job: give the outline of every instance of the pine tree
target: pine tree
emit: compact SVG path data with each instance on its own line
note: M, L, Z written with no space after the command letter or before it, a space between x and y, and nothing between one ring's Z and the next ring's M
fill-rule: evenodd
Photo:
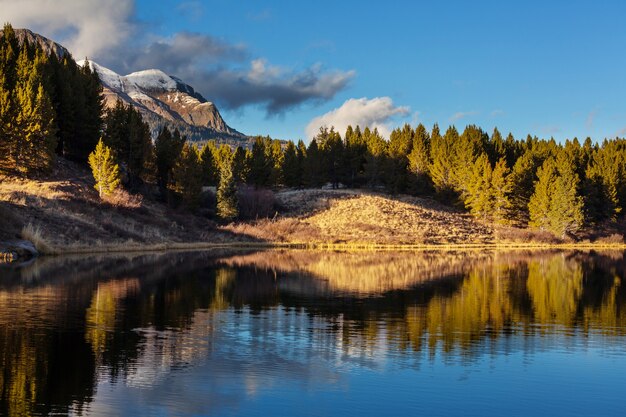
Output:
M229 221L234 220L238 215L238 206L237 191L232 169L232 162L230 163L224 163L220 172L220 180L217 192L217 214L221 219Z
M411 192L418 194L430 193L432 189L432 182L429 175L430 159L430 137L424 125L420 123L416 128L413 137L413 142L412 149L407 157L408 161L408 169L410 176L409 180Z
M322 170L322 160L317 142L314 138L308 146L306 153L305 168L304 167L306 185L310 187L320 187L324 182L324 176Z
M372 131L366 127L363 133L363 138L367 148L367 152L365 157L364 170L365 177L367 182L370 187L375 187L382 184L385 177L384 173L385 161L387 150L387 143L379 133L376 128Z
M219 179L219 172L216 157L218 151L214 141L208 141L202 148L200 154L202 175L201 176L203 185L210 186L217 186Z
M408 186L409 181L408 174L409 159L408 157L412 150L414 141L413 136L413 131L410 125L405 124L402 129L395 129L391 133L387 151L387 155L385 171L385 183L388 191L394 193L405 192Z
M516 162L509 177L511 190L510 197L511 210L508 219L519 226L526 226L530 220L529 209L529 203L532 195L535 189L535 183L537 179L538 167L541 166L542 161L533 154L532 150L527 150Z
M459 139L458 132L454 126L450 126L447 130L444 137L440 136L438 125L434 125L431 134L431 156L432 160L429 171L437 193L448 200L454 199L454 187L455 183L453 170L454 155L454 145Z
M319 147L322 163L322 168L324 176L324 181L329 181L333 188L337 188L344 176L343 164L344 160L344 145L339 133L335 132L333 128L321 127L318 133L314 139L317 143Z
M566 150L562 150L557 157L556 162L558 177L554 185L550 208L550 229L557 235L564 236L577 232L582 226L584 218L584 205L583 200L578 191L580 181L578 175L575 170L575 162L572 157Z
M268 157L271 151L266 150L266 143L262 137L257 137L252 147L252 151L250 165L250 182L257 188L269 186L273 163Z
M535 187L535 191L530 200L529 205L530 221L529 225L551 231L557 235L564 236L578 231L582 225L583 219L583 202L578 193L578 178L573 168L572 162L565 152L561 152L556 159L549 157L538 171L538 180Z
M30 50L27 44L22 47L17 63L17 70L18 82L16 88L17 103L19 110L15 122L20 134L13 143L12 159L16 170L23 172L28 172L36 170L47 170L51 168L56 146L56 127L54 123L54 113L50 99L43 87L43 66L45 62L45 58L41 53L31 57Z
M119 186L121 181L119 171L119 167L115 162L110 148L104 145L103 141L100 139L94 151L89 155L88 160L95 182L96 182L95 187L101 198L115 191Z
M77 70L76 76L79 89L78 94L84 98L83 105L79 110L79 122L77 126L78 139L74 145L73 153L78 160L83 160L99 140L103 124L102 118L104 107L103 87L96 72L91 70L89 62L86 58L84 65ZM130 140L131 146L135 147L135 156L131 153L131 159L135 159L128 166L129 175L132 183L136 182L140 177L145 160L143 154L148 152L145 138L146 134L150 141L149 128L145 127L146 133L143 128L140 114L133 109L129 113L131 128L131 136Z
M12 28L9 24L5 24L2 33L0 40L0 168L9 169L12 167L10 155L18 138L19 132L15 123L18 111L17 100L15 92L17 76L16 67L17 57L19 53L18 41Z
M216 159L217 166L220 172L225 164L232 164L233 158L233 153L232 149L229 145L222 143L217 150L216 156L215 161Z
M177 130L173 133L166 127L164 127L157 137L155 143L155 149L157 173L157 182L161 191L162 197L166 198L167 189L170 185L171 176L172 170L181 151L185 141L185 138L180 136L180 134Z
M296 187L303 187L305 184L305 167L307 156L307 148L303 141L299 140L296 148L297 166L297 171L296 175L297 181L295 184Z
M359 125L354 129L349 125L344 136L345 148L344 156L346 171L345 178L348 185L352 187L358 184L362 181L364 170L365 159L367 151L367 147L364 140Z
M492 218L494 222L501 224L509 224L511 206L510 196L512 189L512 185L509 176L509 169L506 164L506 158L502 157L497 162L492 171L491 177L492 207Z
M112 148L116 157L127 173L129 178L129 185L133 187L149 176L147 160L151 157L153 147L149 127L143 120L141 115L133 106L127 106L118 99L114 108L105 111L103 139L106 145Z
M620 198L620 191L624 186L624 179L626 172L626 155L617 140L611 142L605 141L601 148L592 151L586 169L583 189L585 193L585 209L589 221L598 222L608 219L614 222L623 210L622 202Z
M183 200L189 208L194 208L198 207L202 190L201 165L197 149L195 146L184 143L180 154L173 169L174 190L182 196Z
M453 187L460 195L462 199L468 191L467 186L471 178L474 163L479 157L485 153L488 141L488 135L475 125L468 125L461 136L456 141L455 139L448 141L453 150L452 155L452 177Z
M233 154L233 164L232 162L233 170L233 175L237 184L242 184L246 183L249 177L249 170L248 168L246 151L240 146L238 146Z
M490 216L493 211L493 197L494 195L492 187L492 169L487 155L483 153L474 163L466 187L466 192L464 195L464 203L473 215L480 218L484 221Z
M301 170L298 159L297 150L293 142L289 141L284 151L284 155L282 167L282 178L284 178L284 184L288 187L297 187L301 184L300 174Z
M528 204L528 209L530 218L529 225L535 227L546 230L550 230L551 201L554 190L554 185L558 176L556 168L556 164L553 158L548 158L537 171L537 180L535 184L534 192L531 197Z

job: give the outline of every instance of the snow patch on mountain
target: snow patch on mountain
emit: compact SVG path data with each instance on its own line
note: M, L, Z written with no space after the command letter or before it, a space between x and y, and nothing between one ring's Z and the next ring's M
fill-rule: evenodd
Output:
M176 91L178 83L173 78L162 71L157 69L150 69L132 73L124 77L128 80L143 89L148 90Z
M173 126L182 130L191 129L196 139L206 139L220 136L238 139L246 139L246 136L229 127L224 121L213 103L209 102L190 86L179 79L157 69L152 69L135 72L125 76L117 73L92 61L88 61L91 69L97 73L104 88L105 103L110 108L119 100L135 106L148 122L154 135L160 130L164 123L169 123ZM85 65L87 61L83 60L76 63L81 66Z

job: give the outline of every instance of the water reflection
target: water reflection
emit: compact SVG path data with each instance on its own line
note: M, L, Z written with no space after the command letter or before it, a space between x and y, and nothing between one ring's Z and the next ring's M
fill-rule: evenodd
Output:
M209 414L242 411L246 401L272 389L284 396L287 388L308 392L319 385L343 391L356 370L418 369L423 362L470 363L483 356L567 349L587 349L592 343L610 352L624 350L626 294L621 284L626 272L623 253L422 252L418 253L346 253L287 251L148 255L79 259L43 259L21 270L0 270L0 415L23 415L59 413L88 414Z

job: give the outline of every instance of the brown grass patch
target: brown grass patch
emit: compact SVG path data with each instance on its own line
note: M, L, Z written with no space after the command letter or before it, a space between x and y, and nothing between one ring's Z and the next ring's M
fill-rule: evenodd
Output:
M29 241L33 243L38 251L43 254L55 254L56 250L47 238L43 234L41 228L30 223L22 228L21 234L22 238Z
M143 198L140 194L131 194L127 191L121 188L115 189L115 191L108 195L104 196L103 201L108 204L116 208L137 209L142 206Z

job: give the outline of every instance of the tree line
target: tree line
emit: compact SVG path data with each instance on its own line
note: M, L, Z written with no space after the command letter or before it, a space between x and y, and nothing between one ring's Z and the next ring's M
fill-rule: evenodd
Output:
M577 138L563 143L530 136L519 140L508 134L505 138L496 127L491 134L474 125L467 126L461 133L452 125L442 132L436 123L429 131L422 123L414 128L408 124L393 130L387 140L375 129L349 126L342 135L333 128L323 127L309 143L279 140L258 136L250 148L218 145L212 140L200 146L191 143L177 130L162 129L153 142L149 128L138 111L120 102L104 111L102 89L97 75L89 66L79 67L68 53L63 56L47 55L39 45L20 42L10 25L5 25L0 38L0 170L25 174L48 171L52 166L56 154L85 164L101 139L102 145L91 160L118 166L105 173L116 184L123 183L130 191L140 191L144 183L156 184L164 200L178 199L191 208L202 206L202 186L217 186L217 212L224 218L237 218L237 187L244 185L258 189L283 187L300 188L327 186L378 189L394 194L400 193L434 197L447 203L464 207L476 217L489 222L549 230L559 235L575 233L584 226L618 221L626 203L626 140L617 138L594 143L589 137L581 143Z
M582 144L577 138L563 143L528 136L523 140L516 140L510 133L505 139L496 127L490 135L475 125L467 126L461 134L452 125L442 134L437 124L429 131L421 123L416 128L406 125L391 132L389 140L384 139L376 129L349 126L343 136L331 128L323 127L310 143L274 140L269 137L256 137L251 149L217 146L212 140L199 148L164 129L155 142L157 159L156 170L157 181L162 189L170 187L192 205L197 203L202 186L218 186L218 195L220 189L232 189L239 185L248 185L258 189L283 187L300 188L325 186L380 189L393 194L401 193L434 197L450 204L463 206L476 217L486 221L523 227L531 226L565 235L575 233L584 225L615 221L621 216L626 199L626 140L617 138L594 144L589 137Z
M11 25L5 24L0 36L0 169L17 173L47 172L52 166L55 154L77 161L86 161L88 155L94 148L101 134L103 105L102 88L97 75L87 65L79 67L68 53L60 57L54 54L47 54L39 44L30 44L26 38L21 43Z

